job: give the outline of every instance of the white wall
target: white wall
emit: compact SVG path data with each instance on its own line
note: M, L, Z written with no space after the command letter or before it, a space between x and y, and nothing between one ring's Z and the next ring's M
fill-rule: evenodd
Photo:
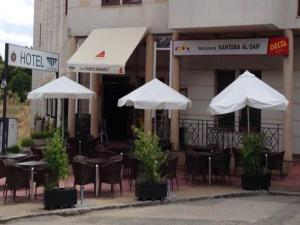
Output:
M208 28L216 28L216 31L221 28L233 29L233 27L237 27L236 29L240 30L246 27L253 30L262 28L272 30L277 28L281 29L288 28L299 28L300 22L297 16L298 0L232 0L228 1L212 0L190 0L186 1L178 0L171 0L169 4L169 29L189 29L198 28L198 30Z
M95 0L86 1L78 0L69 0L68 21L68 26L70 29L70 34L76 36L86 36L90 33L92 29L98 28L119 27L148 26L151 33L165 33L170 32L168 29L168 0L143 0L142 4L138 4L117 6L101 6L101 0Z

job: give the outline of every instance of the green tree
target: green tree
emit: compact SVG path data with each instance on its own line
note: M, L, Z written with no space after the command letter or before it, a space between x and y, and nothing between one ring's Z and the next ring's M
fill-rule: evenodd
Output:
M20 99L21 102L24 102L26 99L27 94L31 89L31 76L23 70L19 68L14 71L16 72L11 74L13 75L9 81L8 86L9 90L11 90L11 92L17 94Z

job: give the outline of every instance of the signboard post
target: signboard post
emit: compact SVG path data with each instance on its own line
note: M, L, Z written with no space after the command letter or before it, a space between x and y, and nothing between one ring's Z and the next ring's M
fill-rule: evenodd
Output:
M50 52L40 51L29 48L19 46L11 44L5 43L5 64L4 71L2 77L1 87L4 91L3 96L3 118L2 141L2 153L5 153L7 146L8 131L7 129L8 127L6 115L7 107L7 86L8 70L8 66L12 66L32 69L39 70L54 72L56 73L56 79L59 75L59 54L54 53Z

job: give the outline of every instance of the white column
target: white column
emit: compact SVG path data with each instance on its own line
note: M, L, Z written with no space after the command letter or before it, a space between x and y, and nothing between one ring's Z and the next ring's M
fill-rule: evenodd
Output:
M90 134L95 138L97 138L99 133L98 127L99 129L100 105L100 100L99 96L100 90L100 85L102 78L103 77L99 74L92 74L91 79L91 90L95 92L95 96L91 101L91 111L90 130Z
M170 141L172 144L174 148L174 150L177 150L179 147L179 110L172 110L171 113L171 117L170 136ZM177 91L179 91L180 87L180 60L178 56L174 56L173 54L172 58L173 56L172 63L173 61L172 70L173 73L172 78L172 88L176 90ZM172 36L172 40L178 40L179 36L179 34L177 33L173 33Z
M289 55L284 58L283 63L283 83L284 93L287 98L289 101L288 107L286 111L284 112L283 125L283 143L285 154L285 159L288 160L292 160L293 158L293 103L293 92L294 86L293 88L294 76L293 66L294 60L294 42L293 31L289 29L288 29L284 31L285 36L289 39Z

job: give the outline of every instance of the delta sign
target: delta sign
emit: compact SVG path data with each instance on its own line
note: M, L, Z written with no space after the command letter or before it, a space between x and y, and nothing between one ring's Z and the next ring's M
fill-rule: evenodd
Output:
M59 70L59 55L55 53L48 52L35 50L30 48L23 47L11 44L9 44L8 47L8 65L18 67L47 71L58 72Z

